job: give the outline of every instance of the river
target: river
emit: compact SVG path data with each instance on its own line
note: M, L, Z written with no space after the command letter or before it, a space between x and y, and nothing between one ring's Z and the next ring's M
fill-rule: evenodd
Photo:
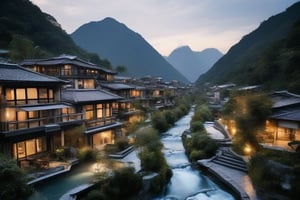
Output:
M234 200L235 198L229 193L224 190L218 185L205 175L198 169L191 168L189 161L187 157L182 143L181 136L184 131L190 127L190 122L194 112L191 110L188 114L176 122L175 126L171 128L163 134L161 141L164 146L164 154L168 164L172 168L173 175L167 187L164 195L155 199L167 200L165 199L180 200L185 200L183 199L192 200L220 200L218 199L227 200Z
M208 177L204 175L201 171L192 168L185 154L181 139L181 135L185 130L189 128L190 121L194 111L190 111L188 114L176 122L175 126L164 133L161 140L164 145L164 154L168 164L172 169L173 175L169 184L168 185L164 195L156 199L164 200L168 199L179 200L187 199L188 200L207 200L205 199L214 200L233 200L234 198L232 195L222 189ZM37 190L29 199L32 200L56 200L69 190L83 184L93 181L95 164L82 164L78 166L73 166L71 171L44 181L35 185Z

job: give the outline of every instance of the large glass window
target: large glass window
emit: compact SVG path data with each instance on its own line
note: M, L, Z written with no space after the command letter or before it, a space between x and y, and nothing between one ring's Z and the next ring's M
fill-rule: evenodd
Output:
M27 104L41 102L53 102L54 100L54 93L53 89L41 88L6 88L5 91L6 99L8 103L13 104Z
M40 152L46 151L46 138L44 137L39 137L41 138L37 138L24 141L16 143L13 146L13 153L15 158L24 158L24 157L36 154Z

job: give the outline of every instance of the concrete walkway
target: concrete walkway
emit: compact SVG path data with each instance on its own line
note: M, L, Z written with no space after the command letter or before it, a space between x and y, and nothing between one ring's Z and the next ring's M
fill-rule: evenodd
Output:
M238 170L212 162L214 158L211 159L201 160L198 161L198 164L207 168L209 172L210 172L236 192L242 200L259 200L259 199L256 194L256 192L250 179L250 178L247 173L242 171ZM219 127L224 129L225 130L221 131L217 129L213 125L213 123L207 123L205 127L207 131L211 138L216 140L221 139L222 139L222 135L226 138L230 138L230 137L224 127Z
M214 163L209 160L199 160L198 163L203 166L204 166L209 169L208 170L222 181L232 189L239 195L242 200L249 200L247 199L254 200L258 200L257 195L256 197L256 192L249 177L247 173L227 167Z
M138 152L136 149L134 150L126 156L124 158L120 159L113 159L119 161L130 166L134 167L136 172L139 172L141 169L141 164L140 160L138 156Z

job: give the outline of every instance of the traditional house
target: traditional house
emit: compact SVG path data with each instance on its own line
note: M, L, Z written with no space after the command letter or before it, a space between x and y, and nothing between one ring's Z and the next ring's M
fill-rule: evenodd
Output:
M69 82L57 78L37 73L13 64L6 64L0 63L0 98L1 102L0 113L0 120L1 124L0 131L0 151L11 155L18 160L23 160L40 153L52 151L59 147L64 146L64 132L71 128L81 126L83 120L83 116L81 112L76 112L71 105L61 102L61 86Z
M146 91L145 87L134 85L130 85L122 83L101 83L100 86L104 89L113 93L117 94L125 99L122 100L117 102L119 103L114 105L114 109L118 114L120 119L121 119L129 123L139 122L143 120L144 120L144 115L141 111L142 106L148 106L143 104L143 103L145 99L145 91Z
M109 82L114 80L114 75L117 73L113 71L82 60L75 56L61 55L62 56L45 59L40 59L26 60L21 63L22 66L31 69L31 70L59 78L61 79L71 81L67 88L82 89L93 89L97 87L99 83L103 81L105 82Z
M105 144L114 143L115 138L121 135L121 124L116 118L118 113L118 109L113 109L118 103L123 98L115 94L99 89L95 89L102 83L109 83L113 81L116 72L79 59L75 56L64 55L48 59L26 60L22 63L22 65L35 71L37 71L69 81L71 83L63 90L62 97L63 100L73 105L75 110L84 114L85 124L80 130L77 129L66 133L66 137L65 141L67 145L79 147L86 145L88 145L94 148L102 149Z
M85 125L84 130L84 134L80 137L70 137L70 143L74 145L81 145L85 143L85 138L87 138L87 144L93 148L102 149L105 144L113 144L116 137L122 136L121 128L122 124L118 121L113 113L113 104L122 99L121 97L117 95L103 90L95 89L66 89L62 95L63 100L70 103L75 106L75 109L80 112L84 113Z
M288 142L297 140L300 141L300 96L286 91L278 91L280 92L275 92L270 95L270 97L273 103L272 110L272 114L267 121L266 127L266 131L269 139L271 139L272 144L284 147L288 147Z

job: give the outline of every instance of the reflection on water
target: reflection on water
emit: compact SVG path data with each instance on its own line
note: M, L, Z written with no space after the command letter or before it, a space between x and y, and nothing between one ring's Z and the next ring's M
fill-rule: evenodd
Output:
M53 177L42 182L36 184L35 186L36 192L28 199L31 200L56 200L60 198L63 194L72 189L82 184L84 184L88 183L92 181L94 177L94 169L95 163L90 163L92 164L80 164L77 166L73 166L71 171L65 173L55 177Z
M182 144L181 136L184 131L189 128L190 121L194 111L190 111L189 114L184 117L177 122L174 127L168 130L163 136L161 140L164 145L164 154L166 158L168 164L172 169L173 175L166 189L164 196L158 198L156 199L169 200L179 200L183 199L192 200L220 200L218 199L227 200L233 200L234 198L232 195L223 190L216 184L203 174L198 169L194 169L188 164L190 164L185 154L184 148Z

